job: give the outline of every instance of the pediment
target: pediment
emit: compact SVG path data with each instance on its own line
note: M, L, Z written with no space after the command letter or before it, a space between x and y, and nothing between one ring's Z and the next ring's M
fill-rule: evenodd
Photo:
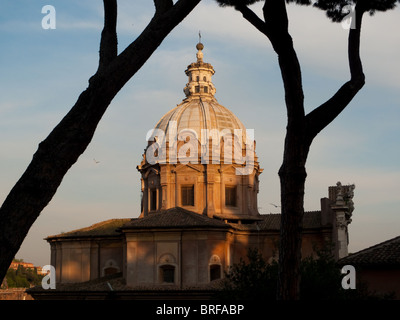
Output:
M186 169L191 169L195 171L200 172L202 171L201 168L198 167L194 165L190 164L184 164L186 165L181 164L179 165L177 165L175 169L172 170L172 172L177 172L182 171Z
M158 172L160 171L152 167L150 167L146 172L144 175L144 178L148 178L148 177L152 172L156 174L157 175L161 174Z
M223 167L218 169L218 172L226 173L230 173L234 174L236 173L236 169L234 169L238 166L234 167L236 166L232 164L232 165L223 166Z

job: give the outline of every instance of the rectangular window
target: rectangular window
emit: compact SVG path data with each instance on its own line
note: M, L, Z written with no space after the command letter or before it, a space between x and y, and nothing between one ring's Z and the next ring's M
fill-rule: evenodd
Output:
M163 283L174 283L175 281L175 267L171 265L164 265L160 267L160 282Z
M200 93L200 86L195 86L195 93Z
M219 265L210 265L210 281L216 280L221 278L221 266Z
M190 185L192 186L182 186L181 189L181 202L183 206L194 206L194 185Z
M154 211L157 210L157 190L155 189L150 189L150 211Z
M226 186L225 189L225 205L228 206L236 206L236 186Z

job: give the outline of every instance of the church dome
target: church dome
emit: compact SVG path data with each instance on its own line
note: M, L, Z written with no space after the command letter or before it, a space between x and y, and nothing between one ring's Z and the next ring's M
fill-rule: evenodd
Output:
M141 217L173 208L180 207L196 213L231 221L258 219L257 195L259 181L258 177L262 172L255 151L254 130L245 128L241 121L229 110L220 104L215 97L216 90L211 78L215 72L211 64L203 62L203 44L199 43L196 47L197 51L197 61L190 64L185 71L188 81L184 89L185 97L181 103L165 114L147 134L146 138L148 142L141 162L137 169L141 174L142 208Z
M165 132L167 141L168 141L169 125L172 121L176 121L177 126L176 128L178 133L187 130L193 130L196 134L199 141L202 141L202 135L207 129L209 134L218 134L216 139L220 140L221 134L229 132L233 133L235 129L240 129L244 136L246 132L246 128L238 118L228 109L218 103L216 99L204 99L200 96L197 98L187 99L176 107L168 112L160 119L154 129L159 129Z
M155 127L148 136L149 146L155 141L164 145L164 151L167 145L175 144L178 149L182 144L177 141L181 141L196 140L201 145L209 144L222 146L227 136L237 140L234 142L240 145L240 151L249 145L254 143L254 136L247 137L246 128L236 115L228 109L220 104L214 96L216 91L214 84L212 82L212 76L215 72L211 64L203 62L203 51L204 46L201 42L195 46L198 51L196 55L197 61L190 64L185 71L188 78L188 82L183 90L186 97L181 103L171 110L166 113L157 123Z

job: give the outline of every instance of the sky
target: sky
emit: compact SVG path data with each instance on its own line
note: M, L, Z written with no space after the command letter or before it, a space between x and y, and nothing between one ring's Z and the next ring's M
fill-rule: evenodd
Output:
M16 257L40 266L50 264L50 247L44 237L84 227L112 218L136 218L140 213L140 176L136 168L146 145L146 134L164 114L182 101L187 78L184 72L188 64L195 61L199 30L204 44L204 61L212 64L216 72L213 78L218 102L236 114L248 129L254 129L257 155L264 171L260 177L259 210L261 214L276 213L276 209L271 203L280 204L278 171L282 160L286 121L283 87L276 55L267 39L232 8L221 8L212 0L203 0L180 25L173 30L147 62L116 96L100 123L91 144L65 176L56 194L31 228ZM13 186L25 170L38 146L76 102L79 94L87 88L88 80L97 70L99 43L103 20L102 0L52 0L40 1L18 0L2 0L0 6L0 201L2 203ZM397 59L400 55L400 9L364 17L361 42L361 55L367 83L340 116L317 136L312 145L307 163L305 210L320 210L320 198L328 197L328 187L337 183L356 185L354 198L355 208L349 230L349 251L354 252L400 235L400 63ZM306 112L310 112L331 97L349 78L347 55L347 30L339 23L331 23L319 9L288 5L290 30L302 70ZM137 37L150 20L154 12L152 1L144 0L136 1L120 0L118 12L119 53ZM56 13L56 29L44 29L41 22L48 12L41 13L44 5L52 5ZM261 14L261 3L251 6L256 13Z

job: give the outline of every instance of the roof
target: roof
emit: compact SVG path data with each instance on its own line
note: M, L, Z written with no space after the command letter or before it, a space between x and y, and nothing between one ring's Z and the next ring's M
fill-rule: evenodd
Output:
M165 133L165 138L168 139L169 125L170 121L177 121L177 127L176 129L178 134L183 130L195 130L198 140L201 141L202 130L206 129L211 130L216 129L218 133L228 129L233 133L233 129L241 129L243 136L246 132L246 129L240 120L228 109L221 105L215 100L192 99L182 103L168 112L160 119L155 128L163 130Z
M152 144L152 141L157 141L161 148L169 148L169 153L165 150L154 159L148 157L154 151L146 149L147 161L151 162L153 161L163 163L176 163L182 160L182 155L186 155L188 161L195 163L202 161L197 157L210 157L209 161L212 163L219 163L219 161L226 161L226 155L222 151L233 154L227 157L229 163L241 164L243 160L242 149L248 150L248 156L255 146L248 143L247 138L252 141L252 137L247 137L247 132L245 127L236 115L228 109L218 103L216 99L206 100L200 97L187 99L165 114L156 124L155 129L147 140L149 144L147 148ZM232 143L229 139L233 139L235 144L233 148L231 147ZM187 141L183 145L178 141ZM171 153L175 156L170 158ZM201 153L199 148L201 143Z
M116 230L120 227L132 219L126 218L124 219L112 219L100 222L87 227L71 231L62 233L57 235L48 236L45 240L49 240L61 238L68 238L87 237L91 237L118 236L120 233Z
M260 216L260 221L254 224L235 224L235 229L246 230L271 231L276 231L280 230L281 220L281 214L265 214ZM313 229L322 227L321 222L321 212L319 211L304 212L303 223L303 229Z
M280 224L281 214L273 214L259 215L258 219L253 218L251 219L243 219L250 223L240 222L242 223L226 223L220 220L220 216L217 220L179 207L175 207L158 213L154 213L142 218L133 219L120 229L165 228L183 228L197 227L218 228L232 228L242 230L259 230L272 231L280 229ZM307 229L320 228L321 226L320 211L311 211L304 214L303 228Z
M45 239L48 241L59 239L86 238L105 237L112 237L119 236L121 230L137 229L165 229L188 228L210 228L227 229L232 228L238 230L279 231L281 214L273 214L259 215L257 219L254 217L245 217L241 223L226 223L219 219L211 218L204 215L193 212L180 207L174 207L158 213L152 213L145 217L130 219L112 219L97 223L87 227L55 235L49 236ZM304 212L303 228L308 229L321 228L320 211Z
M348 264L360 266L377 267L396 267L400 266L400 236L394 238L362 250L356 253L351 254L347 257L343 258L338 261L341 265Z
M131 229L154 228L181 228L183 227L188 228L192 227L197 228L229 228L230 226L221 221L199 214L193 212L179 207L175 207L158 213L154 213L142 218L133 219L124 225L121 229Z

